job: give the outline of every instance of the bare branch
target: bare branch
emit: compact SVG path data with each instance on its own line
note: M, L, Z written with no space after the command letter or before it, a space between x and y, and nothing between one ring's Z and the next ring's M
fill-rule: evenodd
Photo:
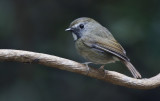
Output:
M90 67L87 67L84 65L71 60L66 59L59 57L56 56L39 53L32 52L19 50L4 49L0 49L0 61L15 61L25 63L33 63L40 64L51 67L57 68L59 69L68 71L73 72L84 75L94 78L109 82L114 84L123 86L131 88L140 89L151 89L160 86L160 74L157 75L151 78L145 79L137 79L129 77L125 75L121 74L117 72L111 71L106 70L103 72L98 69ZM104 75L105 72L105 77Z

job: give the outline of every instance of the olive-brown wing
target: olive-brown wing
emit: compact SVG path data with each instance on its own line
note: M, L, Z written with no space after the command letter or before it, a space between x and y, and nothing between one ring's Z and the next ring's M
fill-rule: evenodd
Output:
M126 60L124 61L129 61L129 59L126 55L126 53L122 46L113 38L111 38L109 39L96 36L97 37L92 36L88 36L86 37L81 39L84 44L85 45L91 48L95 48L96 49L104 52L104 54L107 53L107 52L112 54L116 56L121 59Z

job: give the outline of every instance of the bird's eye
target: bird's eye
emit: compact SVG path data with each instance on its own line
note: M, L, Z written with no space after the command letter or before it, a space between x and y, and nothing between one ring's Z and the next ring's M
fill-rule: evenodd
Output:
M85 27L83 26L85 25L81 24L78 26L82 29Z

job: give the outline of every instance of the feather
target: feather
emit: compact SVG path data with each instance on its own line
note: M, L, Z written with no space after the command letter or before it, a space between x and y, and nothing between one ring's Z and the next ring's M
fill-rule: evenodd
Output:
M87 36L89 37L82 38L82 40L84 44L85 45L91 48L94 48L100 51L107 52L112 54L119 58L120 58L120 59L126 66L135 78L141 78L141 75L140 74L130 62L129 58L126 55L126 53L122 46L113 38L111 39L102 38L97 36L96 37L92 36ZM88 39L85 39L86 38Z
M140 74L136 69L131 63L127 61L123 61L123 62L132 74L135 78L141 78L141 75Z
M113 38L112 39L102 38L98 36L95 37L90 35L91 36L86 37L86 36L82 38L81 39L84 44L85 45L91 48L93 48L103 51L110 53L114 55L123 60L130 61L128 57L127 58L126 53L122 46Z

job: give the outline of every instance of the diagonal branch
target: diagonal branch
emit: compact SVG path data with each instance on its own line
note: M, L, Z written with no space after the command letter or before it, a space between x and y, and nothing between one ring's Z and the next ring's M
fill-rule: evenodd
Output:
M94 78L109 82L114 84L123 86L131 88L140 89L151 89L160 86L160 74L157 75L151 78L145 79L137 79L129 77L125 75L121 74L117 72L111 71L106 70L103 72L98 69L90 67L87 67L84 65L71 60L66 59L59 57L56 56L39 53L26 51L18 50L4 49L0 49L0 61L15 61L25 63L33 63L40 64L51 67L57 68L59 69L68 71L73 72L84 75ZM105 73L105 76L102 74ZM89 68L89 72L88 70Z

